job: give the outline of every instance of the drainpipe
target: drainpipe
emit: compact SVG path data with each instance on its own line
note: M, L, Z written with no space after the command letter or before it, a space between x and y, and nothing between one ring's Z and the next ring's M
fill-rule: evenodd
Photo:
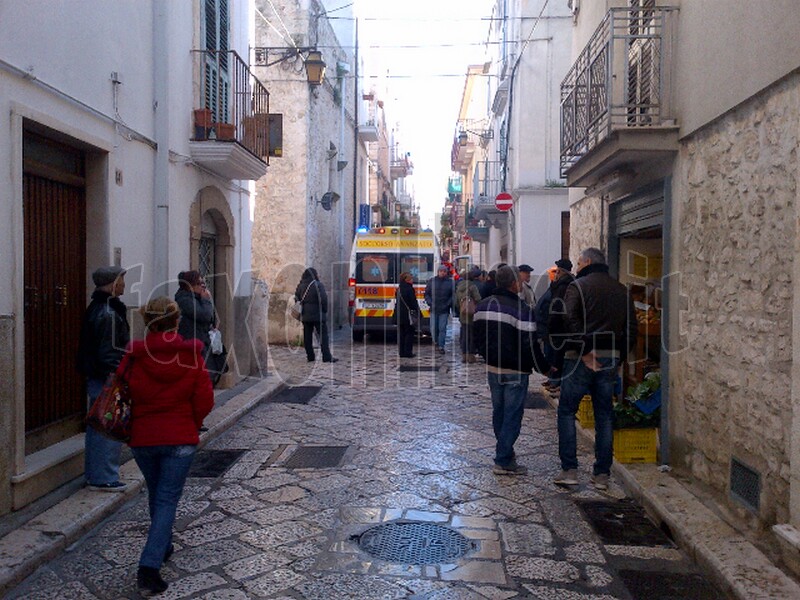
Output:
M355 57L354 66L355 70L354 85L354 131L353 164L353 217L351 235L352 238L358 226L358 221L359 201L358 194L359 166L358 156L359 140L358 136L359 118L359 110L360 97L358 84L359 82L359 56L358 33L358 20L356 17L355 22Z
M170 26L169 17L169 2L153 2L153 14L154 50L153 54L154 114L154 136L158 146L154 159L153 196L154 200L153 279L153 295L168 295L169 265L169 146L169 94L168 75L169 61L164 59L169 53Z
M345 212L345 179L343 171L346 166L346 160L341 163L337 162L337 169L340 174L339 244L339 272L342 271L345 258L344 253L345 243L344 234ZM346 114L345 108L347 75L350 71L350 67L347 63L341 62L337 62L337 74L341 76L340 127L340 135L339 156L344 158ZM345 306L344 295L347 288L343 284L341 293L343 301L341 302L341 306ZM343 319L337 311L337 318L340 324Z

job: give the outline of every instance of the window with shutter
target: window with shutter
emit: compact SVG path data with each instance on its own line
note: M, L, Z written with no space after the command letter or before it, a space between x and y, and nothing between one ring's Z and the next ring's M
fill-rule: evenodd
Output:
M229 60L229 0L204 0L204 36L207 61L205 65L205 106L213 112L213 119L217 122L228 122L229 112L230 81Z

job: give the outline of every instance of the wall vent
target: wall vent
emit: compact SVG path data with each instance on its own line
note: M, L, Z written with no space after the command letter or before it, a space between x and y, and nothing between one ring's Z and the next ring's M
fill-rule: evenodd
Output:
M760 474L735 458L732 458L730 472L730 493L732 497L754 513L758 513L760 506L761 483Z

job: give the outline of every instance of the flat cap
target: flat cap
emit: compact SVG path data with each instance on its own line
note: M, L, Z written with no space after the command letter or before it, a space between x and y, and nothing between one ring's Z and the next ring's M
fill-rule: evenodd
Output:
M568 271L571 271L573 267L571 260L567 258L563 258L555 261L555 266Z
M92 277L94 283L96 287L102 287L112 283L121 275L125 274L126 270L118 266L111 266L107 267L100 267L93 272Z
M534 270L530 265L524 264L522 264L517 267L518 271L523 272L527 272L529 273L534 271Z

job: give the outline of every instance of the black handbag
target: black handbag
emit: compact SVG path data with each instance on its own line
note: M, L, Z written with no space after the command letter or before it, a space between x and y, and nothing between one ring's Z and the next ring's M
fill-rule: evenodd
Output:
M223 344L223 352L216 354L209 352L206 358L206 367L212 382L215 386L220 380L222 375L229 372L229 366L227 361L228 357L227 349Z

